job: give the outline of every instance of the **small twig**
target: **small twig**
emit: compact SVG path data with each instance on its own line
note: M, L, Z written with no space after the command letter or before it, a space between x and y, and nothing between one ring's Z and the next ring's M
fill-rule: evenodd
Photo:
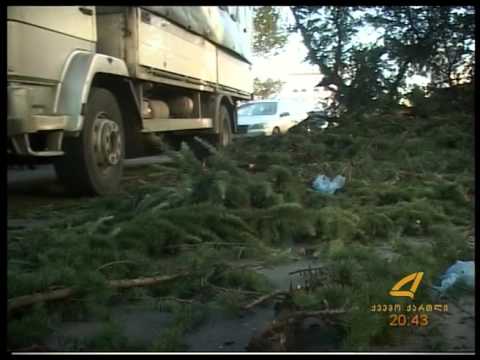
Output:
M33 263L29 261L15 259L11 259L10 261L9 259L9 263L16 263L20 264L33 265Z
M99 271L103 269L112 265L120 264L124 263L128 263L135 264L135 262L128 260L119 260L121 261L116 261L104 264L97 268L96 271Z
M346 309L326 309L328 310L310 311L299 311L295 312L288 316L290 318L294 317L294 318L298 319L313 317L321 317L327 315L341 315L346 313Z
M209 283L207 285L212 287L213 289L225 292L234 292L241 293L249 295L257 295L261 294L261 292L255 291L245 290L241 289L229 288L220 287Z
M123 176L123 180L127 180L127 181L140 179L140 176Z
M251 245L243 243L239 243L221 242L200 242L202 243L192 244L185 244L171 245L167 247L193 247L205 245L211 246L220 245L224 246L241 247L255 247L256 245L251 244Z
M46 352L51 351L46 345L42 345L34 344L27 347L23 348L8 350L6 351L13 352Z
M114 219L114 216L107 216L99 219L92 225L88 231L88 232L90 235L94 233L100 226L106 222L111 220Z
M175 301L181 303L192 304L196 302L192 299L182 299L174 297L161 297L163 298L158 298L158 300L163 301Z

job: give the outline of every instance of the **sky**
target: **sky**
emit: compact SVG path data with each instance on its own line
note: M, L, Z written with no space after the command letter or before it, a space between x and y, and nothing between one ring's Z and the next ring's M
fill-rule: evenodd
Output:
M253 56L252 69L254 77L257 77L262 80L267 78L278 79L285 81L289 73L319 73L318 66L315 66L303 61L307 55L307 49L303 43L301 35L298 33L289 34L289 39L284 49L281 50L278 55L266 58ZM294 18L290 10L285 6L281 6L281 17L286 24L291 25L294 23Z
M291 34L288 42L284 49L277 55L266 58L258 57L253 57L252 67L253 75L263 80L267 78L286 80L287 75L290 73L319 73L319 67L303 61L307 54L307 49L303 43L302 38L300 34Z
M303 43L302 37L300 33L290 34L286 47L277 55L266 58L258 57L253 56L252 67L253 76L263 80L268 78L286 81L290 73L314 73L319 74L319 67L303 61L307 55L307 49ZM373 42L378 38L379 34L371 27L365 27L358 33L358 40L362 42ZM285 5L281 7L281 15L285 23L290 25L294 23L294 19L292 13ZM424 87L428 82L427 77L415 76L407 80L407 85L412 84L417 84Z

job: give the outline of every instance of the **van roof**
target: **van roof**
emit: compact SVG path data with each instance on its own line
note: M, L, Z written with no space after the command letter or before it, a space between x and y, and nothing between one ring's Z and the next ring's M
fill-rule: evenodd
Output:
M260 100L254 100L246 102L240 105L252 104L256 103L275 102L280 102L285 103L283 102L296 103L303 103L299 101L294 99L264 99Z

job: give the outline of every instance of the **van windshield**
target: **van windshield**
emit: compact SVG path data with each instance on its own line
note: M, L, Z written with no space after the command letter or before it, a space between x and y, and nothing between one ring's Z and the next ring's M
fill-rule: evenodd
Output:
M261 102L259 103L255 103L242 105L238 110L238 115L243 117L244 116L263 116L272 115L276 114L277 110L277 102Z

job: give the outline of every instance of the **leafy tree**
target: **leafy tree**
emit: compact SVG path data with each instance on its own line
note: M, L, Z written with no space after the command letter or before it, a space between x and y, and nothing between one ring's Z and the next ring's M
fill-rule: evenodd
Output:
M280 22L280 13L278 7L270 6L262 6L256 8L254 20L254 33L253 50L256 55L265 57L275 53L275 52L284 47L288 39L288 34Z
M254 94L262 99L266 99L275 94L279 93L284 83L283 81L279 80L274 80L269 78L264 81L262 81L256 77L254 80Z
M300 31L308 50L307 60L319 66L324 78L322 85L335 92L339 91L345 84L343 76L346 65L349 52L346 46L354 33L353 20L350 14L349 8L345 7L340 8L334 7L317 7L297 6L292 8L292 11L296 21L296 29Z
M397 69L397 74L391 79L390 92L393 98L398 95L398 88L402 86L406 76L417 74L424 75L428 73L432 74L432 83L433 87L442 86L453 86L460 75L459 70L467 70L472 68L474 33L474 18L473 9L466 7L440 6L386 6L376 8L375 15L366 15L366 21L383 32L383 38L384 44L388 50L388 60L393 61Z
M473 79L474 57L474 13L471 7L444 7L435 7L435 26L434 33L436 40L436 51L431 62L431 66L433 81L433 86L438 87L447 86L451 87L470 77Z
M381 58L385 50L379 46L365 46L361 44L354 44L353 40L363 22L359 16L362 8L325 6L321 7L295 6L292 11L296 21L296 29L300 31L308 50L307 59L312 63L318 65L324 77L318 85L324 87L333 92L332 110L336 112L351 109L361 104L366 106L380 96L382 89L380 68Z
M347 7L325 6L321 7L303 6L291 7L296 22L295 29L300 31L308 51L308 60L312 63L318 65L324 77L319 85L333 91L334 109L360 111L373 105L377 107L381 104L391 106L398 103L402 95L400 90L405 88L405 78L415 75L431 75L433 87L452 86L468 79L473 79L474 65L474 14L473 7L417 6ZM374 44L359 43L355 37L363 24L372 26L380 35Z
M385 48L388 49L386 60L389 66L390 77L388 87L389 96L393 99L398 101L399 89L405 85L404 82L407 76L413 76L415 73L424 75L428 69L428 64L434 53L435 49L435 38L432 31L432 19L429 7L395 6L386 6L374 8L374 14L366 14L366 21L373 26L379 31L383 32L382 39Z

